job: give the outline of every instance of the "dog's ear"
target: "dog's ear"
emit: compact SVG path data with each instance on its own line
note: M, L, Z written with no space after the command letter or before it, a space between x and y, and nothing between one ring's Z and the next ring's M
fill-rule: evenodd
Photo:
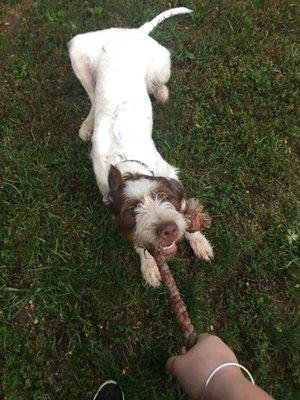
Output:
M108 179L109 187L110 191L113 192L117 191L120 187L122 183L122 176L119 170L115 166L111 165L110 167Z

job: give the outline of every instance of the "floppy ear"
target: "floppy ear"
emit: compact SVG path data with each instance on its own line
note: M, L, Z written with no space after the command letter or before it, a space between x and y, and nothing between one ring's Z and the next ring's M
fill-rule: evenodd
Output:
M108 179L109 187L110 191L113 192L118 190L122 183L122 176L120 172L115 166L111 165L110 167Z

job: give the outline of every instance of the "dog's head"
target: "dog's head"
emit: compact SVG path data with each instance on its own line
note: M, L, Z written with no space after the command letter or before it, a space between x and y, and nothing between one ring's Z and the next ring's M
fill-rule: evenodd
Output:
M182 185L178 180L161 177L155 177L144 175L129 175L122 176L118 168L111 166L108 179L110 191L109 195L110 203L110 208L116 219L120 232L127 238L133 241L136 246L145 248L151 251L160 249L164 255L171 255L175 253L177 249L176 242L182 238L184 231L187 227L187 222L184 214L186 202L186 196L185 191Z

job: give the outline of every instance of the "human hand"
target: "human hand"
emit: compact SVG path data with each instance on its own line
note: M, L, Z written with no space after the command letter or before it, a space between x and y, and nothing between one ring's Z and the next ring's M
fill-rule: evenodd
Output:
M200 334L196 343L188 352L184 351L182 355L170 357L167 362L167 369L179 382L182 388L189 398L193 400L199 400L201 395L204 391L206 381L212 371L220 365L224 363L233 362L237 363L237 358L233 352L221 339L216 336L208 334ZM233 367L235 368L226 368L222 373L229 374L232 376L241 376L242 374L239 368Z

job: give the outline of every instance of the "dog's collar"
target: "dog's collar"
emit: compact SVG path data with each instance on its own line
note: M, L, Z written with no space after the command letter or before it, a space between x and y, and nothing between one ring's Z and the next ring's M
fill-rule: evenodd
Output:
M138 160L123 160L121 161L115 165L116 167L121 164L130 163L135 163L147 170L150 174L150 175L154 176L154 172L144 163Z

